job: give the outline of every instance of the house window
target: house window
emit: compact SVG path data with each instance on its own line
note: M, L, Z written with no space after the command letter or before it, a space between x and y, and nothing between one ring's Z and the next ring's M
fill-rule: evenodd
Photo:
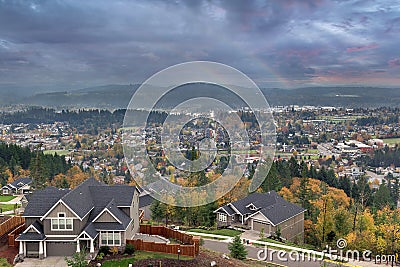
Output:
M121 244L121 233L119 232L101 232L101 245L104 246L120 246Z
M252 211L257 209L252 203L247 206L251 211L252 209Z
M218 220L222 222L227 222L227 215L225 214L219 213Z
M72 231L73 229L73 219L71 218L66 218L66 215L67 214L59 212L57 216L59 217L55 218L52 218L51 221L51 230L54 231Z

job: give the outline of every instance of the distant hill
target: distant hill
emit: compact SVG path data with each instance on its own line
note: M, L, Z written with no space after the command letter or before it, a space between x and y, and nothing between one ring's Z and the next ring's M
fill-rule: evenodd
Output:
M354 107L377 107L381 106L400 107L400 89L368 87L310 87L287 90L285 89L261 89L271 106L286 105L300 105L329 106ZM43 93L15 100L14 104L20 104L60 108L104 108L109 109L122 108L126 108L132 96L139 85L106 85L65 92ZM162 107L172 106L192 97L201 96L212 96L217 98L236 107L243 106L242 102L230 92L213 85L197 84L191 84L182 88L178 88L167 97L165 101L161 101L159 106ZM151 89L147 94L151 96Z

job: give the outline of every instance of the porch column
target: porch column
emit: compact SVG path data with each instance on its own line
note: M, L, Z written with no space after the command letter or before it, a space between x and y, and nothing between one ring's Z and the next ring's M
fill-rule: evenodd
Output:
M20 241L19 244L19 254L22 255L24 254L24 241Z
M94 240L92 239L90 239L90 253L94 253L95 249L94 248Z
M26 247L26 243L24 240L23 245L23 250L24 258L26 255L26 250L27 252Z
M80 251L80 243L78 239L77 241L77 245L76 252L79 253Z
M44 256L46 259L47 255L47 248L46 241L44 241Z
M39 258L42 259L44 258L43 252L44 254L43 247L43 241L39 241Z

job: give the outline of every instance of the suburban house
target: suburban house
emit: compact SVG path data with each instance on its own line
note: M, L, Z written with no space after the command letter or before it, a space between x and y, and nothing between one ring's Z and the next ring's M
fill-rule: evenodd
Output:
M234 226L257 231L263 230L266 236L274 235L279 228L282 237L288 240L302 242L304 238L304 215L305 209L285 200L274 191L271 191L267 193L259 193L255 192L240 200L229 203L219 208L214 212L217 216L217 225L220 227Z
M135 186L119 185L109 186L91 178L85 181L73 190L48 187L42 190L36 190L27 198L28 202L23 215L25 219L26 229L16 240L20 242L19 253L24 256L30 256L42 258L49 256L69 256L85 248L92 254L102 246L117 247L121 250L125 245L127 239L132 239L139 229L138 209L139 197L139 191Z
M20 195L24 194L29 193L31 189L32 179L28 177L24 177L26 178L19 178L11 183L10 183L6 185L1 188L1 191L3 195Z
M152 219L151 218L152 213L150 208L152 203L153 203L154 199L150 194L150 193L146 191L142 191L140 195L139 196L139 210L141 215L141 219L144 220L148 221Z

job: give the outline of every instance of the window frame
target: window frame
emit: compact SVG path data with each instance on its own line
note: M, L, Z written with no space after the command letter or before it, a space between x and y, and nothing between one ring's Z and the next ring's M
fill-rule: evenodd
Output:
M73 231L74 229L73 218L69 217L66 217L66 213L64 212L58 212L56 218L50 218L50 221L51 231ZM70 225L70 229L69 227Z
M122 236L120 231L101 231L100 234L100 246L121 246L122 244ZM104 241L106 242L103 242Z
M227 215L223 213L219 213L218 216L218 220L221 222L227 222Z

